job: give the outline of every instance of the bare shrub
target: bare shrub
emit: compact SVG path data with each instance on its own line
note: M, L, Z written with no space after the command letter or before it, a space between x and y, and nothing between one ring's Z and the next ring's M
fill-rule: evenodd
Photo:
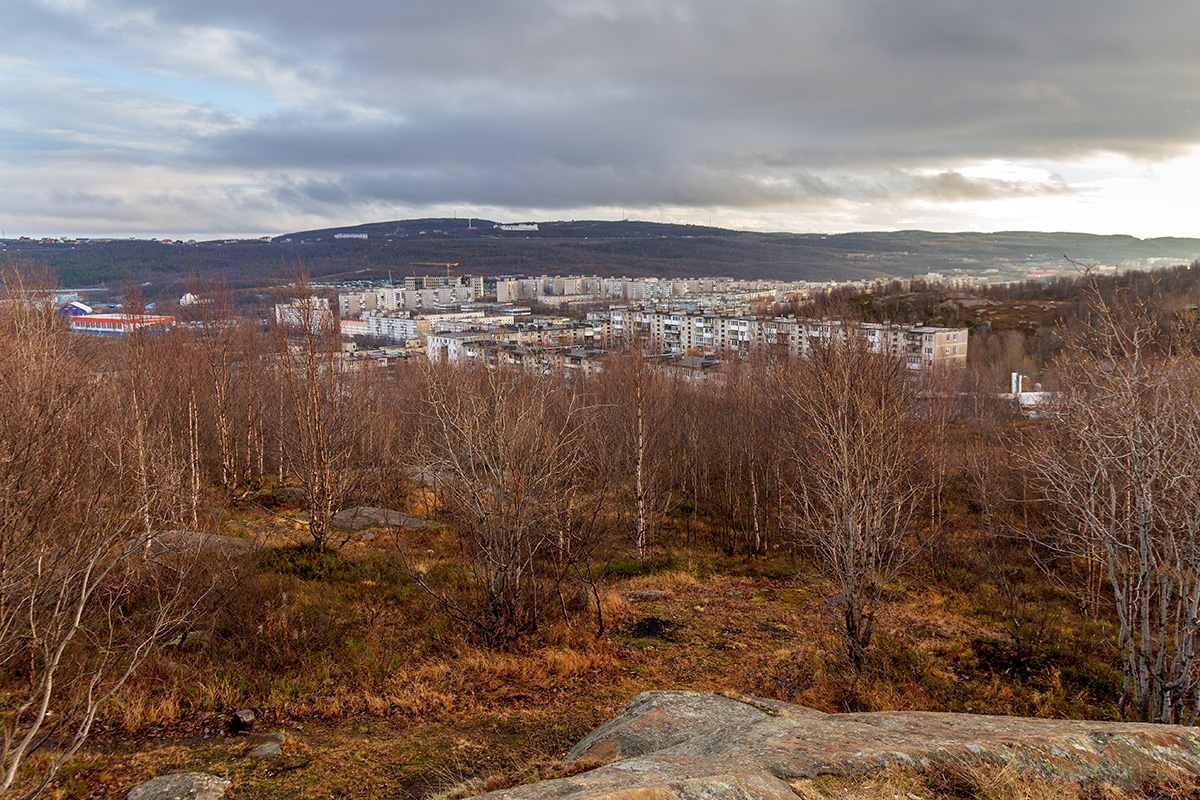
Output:
M514 635L536 629L545 615L564 602L559 589L588 562L596 542L594 535L604 492L596 485L592 459L595 450L594 411L573 388L553 378L503 369L431 367L427 370L415 458L417 471L435 481L438 504L454 526L471 577L466 592L475 598L467 605L436 589L424 575L414 575L452 614L493 636Z
M1164 326L1155 311L1140 302L1109 301L1094 290L1088 323L1071 334L1054 368L1060 390L1041 426L1015 444L1014 452L1052 512L1053 529L1042 541L1070 563L1085 565L1080 591L1091 592L1091 575L1105 582L1107 591L1096 598L1109 604L1118 622L1117 646L1124 674L1120 706L1123 717L1152 722L1194 723L1200 713L1200 676L1196 664L1200 614L1200 472L1200 362L1194 340L1177 327Z
M86 343L66 333L47 303L10 274L11 300L0 315L0 395L6 399L0 406L0 687L3 748L0 764L0 790L31 798L45 788L60 766L82 747L102 706L120 690L160 642L178 633L204 593L204 582L197 579L195 553L186 548L153 549L151 527L173 508L163 489L179 482L151 470L151 444L154 438L146 413L125 413L131 405L147 408L146 382L136 374L101 373L81 349ZM160 458L153 462L166 473L180 467ZM24 773L21 766L38 753L38 768Z
M928 438L929 420L921 414L913 380L900 360L868 352L864 343L851 340L815 348L811 356L776 370L776 384L782 399L781 424L795 475L791 487L795 525L802 544L810 548L820 569L831 579L838 592L826 601L840 618L848 655L856 671L863 668L887 585L897 579L919 550L914 521L929 489L929 476L921 461L922 448Z

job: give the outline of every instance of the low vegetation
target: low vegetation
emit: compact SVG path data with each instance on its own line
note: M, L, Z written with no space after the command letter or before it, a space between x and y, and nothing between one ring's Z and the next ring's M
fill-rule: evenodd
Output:
M68 337L37 304L8 303L0 375L10 388L0 431L0 543L5 547L0 660L9 791L67 798L119 793L152 775L198 768L230 778L237 796L461 796L566 773L556 758L639 690L677 688L765 695L829 711L907 709L1105 719L1194 721L1193 634L1172 598L1192 592L1196 563L1188 560L1186 488L1173 459L1190 459L1186 426L1196 412L1195 347L1184 321L1092 285L1093 306L1062 347L1089 380L1052 361L1042 365L1065 397L1106 413L1086 428L1114 442L1154 420L1170 421L1178 435L1138 439L1165 468L1156 473L1122 473L1124 460L1106 461L1096 493L1148 511L1138 520L1088 507L1064 477L1094 474L1072 414L1024 419L994 397L938 376L920 386L902 380L891 364L846 343L803 363L751 358L720 381L694 383L618 354L595 380L573 382L506 371L453 371L413 365L377 374L342 372L332 339L321 335L259 337L214 315L201 331L100 342ZM1104 797L1106 791L969 768L929 774L899 773L797 786L800 796ZM52 661L26 610L60 608L33 579L51 541L79 541L85 563L123 564L95 595L71 594L87 611L79 625L59 625L62 658ZM283 732L281 756L247 759L255 739L229 735L229 714L253 707L262 731ZM407 512L409 525L358 527L338 522L336 511L366 504ZM1140 373L1103 332L1135 337ZM1106 548L1141 553L1150 573L1113 561ZM1146 674L1147 658L1176 666L1165 681ZM30 686L45 700L40 718L28 715ZM1137 404L1105 375L1134 381ZM121 659L97 672L96 648ZM1164 650L1133 648L1148 633ZM19 498L45 498L36 515ZM63 535L73 526L108 538ZM105 698L88 692L101 674ZM1158 630L1137 627L1152 611Z

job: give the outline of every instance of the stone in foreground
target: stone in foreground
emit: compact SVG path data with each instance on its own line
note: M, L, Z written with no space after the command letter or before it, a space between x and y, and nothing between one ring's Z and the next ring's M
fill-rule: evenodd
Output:
M267 758L279 756L282 753L281 746L278 742L266 742L256 747L246 754L251 758Z
M735 698L690 692L645 692L634 697L617 716L592 732L570 751L563 761L599 762L605 765L576 776L489 793L488 800L577 800L605 798L668 800L796 798L787 782L824 775L848 776L894 765L924 768L947 762L1005 765L1022 772L1091 784L1107 782L1128 790L1146 782L1200 773L1200 730L1170 725L1051 720L932 712L893 712L829 714L782 702L746 697Z
M128 800L221 800L230 784L228 780L206 773L178 773L158 777L130 789L126 796Z

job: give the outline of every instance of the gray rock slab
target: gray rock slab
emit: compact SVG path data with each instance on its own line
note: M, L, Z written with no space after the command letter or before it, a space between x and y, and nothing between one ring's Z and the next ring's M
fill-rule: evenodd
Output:
M127 791L127 800L221 800L230 784L228 780L206 773L176 773L157 777Z
M277 742L268 742L258 746L249 752L247 756L253 758L267 758L281 755L281 745Z
M150 539L150 552L156 555L167 552L216 553L227 556L239 556L262 549L265 545L251 540L233 536L211 534L199 531L180 529L154 532Z
M247 497L249 501L263 505L272 506L283 504L304 504L305 496L301 489L293 487L282 487L271 491L254 492Z
M372 507L353 507L338 512L332 519L332 525L339 528L356 531L373 527L399 527L418 528L434 527L440 524L405 513L388 509Z
M565 764L581 760L607 762L661 751L699 736L726 727L758 723L770 718L768 713L752 705L719 695L685 691L641 693L630 700L618 715L594 730L572 748L563 760Z
M1094 784L1103 780L1129 790L1148 780L1168 780L1175 775L1200 773L1200 730L1170 725L1051 720L932 712L889 712L850 714L827 714L792 704L752 697L729 697L691 692L645 692L633 698L618 715L589 734L570 751L563 761L595 761L604 765L572 777L504 790L483 796L495 800L583 800L587 798L717 798L776 797L794 779L859 774L896 764L921 768L947 762L1004 764L1018 771Z

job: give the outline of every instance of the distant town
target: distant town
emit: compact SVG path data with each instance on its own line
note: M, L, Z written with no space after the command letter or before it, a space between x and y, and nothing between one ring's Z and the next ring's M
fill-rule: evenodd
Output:
M839 320L808 320L778 311L839 284L810 285L805 282L744 281L727 278L642 279L544 275L537 277L423 276L406 278L402 284L361 287L337 293L337 323L351 353L361 344L363 358L385 359L423 354L432 361L504 363L550 371L597 371L604 352L634 343L663 361L700 374L722 359L764 350L804 356L815 343L859 335L872 351L903 357L910 368L921 370L966 365L968 330L883 324L853 324ZM327 298L310 298L276 306L276 322L293 325L328 326L334 310ZM968 280L926 274L915 280L961 286ZM847 287L868 288L861 282L846 282Z

